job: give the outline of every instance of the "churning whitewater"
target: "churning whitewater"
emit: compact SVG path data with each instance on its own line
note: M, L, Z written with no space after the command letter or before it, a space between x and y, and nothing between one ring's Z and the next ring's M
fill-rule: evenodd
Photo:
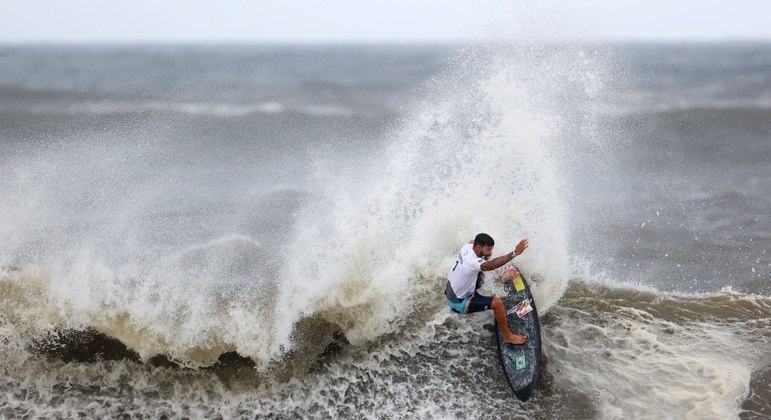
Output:
M352 46L282 47L3 47L0 56L0 190L0 297L1 417L298 417L447 418L471 417L500 418L761 418L769 415L771 358L770 226L764 216L771 190L768 74L752 63L771 62L771 47L753 44L726 46L587 46L524 45L515 47ZM533 398L524 405L513 397L499 367L489 313L460 318L449 311L442 294L446 273L458 248L481 230L493 234L498 256L526 236L532 246L516 262L531 282L541 317L545 365ZM484 287L492 293L502 290L491 272ZM707 183L705 175L719 170L719 181Z

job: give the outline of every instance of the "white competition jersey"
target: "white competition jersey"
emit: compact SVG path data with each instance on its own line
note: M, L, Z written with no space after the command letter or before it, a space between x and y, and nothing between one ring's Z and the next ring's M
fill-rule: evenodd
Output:
M448 278L453 291L458 298L463 299L474 292L478 276L481 271L481 264L486 260L476 255L473 249L473 244L466 244L461 249L449 273Z

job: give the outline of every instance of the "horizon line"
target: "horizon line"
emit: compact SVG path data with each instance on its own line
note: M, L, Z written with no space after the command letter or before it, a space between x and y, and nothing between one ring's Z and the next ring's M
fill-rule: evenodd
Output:
M49 39L0 40L0 47L9 46L165 46L354 46L424 46L441 45L451 46L474 45L497 45L504 44L519 45L548 44L602 44L606 45L621 44L737 44L771 44L771 39L755 37L717 38L657 38L631 37L614 39L600 38L578 38L574 39L560 38L526 39L485 39L481 38L455 39L367 39L360 40L350 39L323 39L319 40L305 39L218 39L214 40L210 39L69 39L65 40Z

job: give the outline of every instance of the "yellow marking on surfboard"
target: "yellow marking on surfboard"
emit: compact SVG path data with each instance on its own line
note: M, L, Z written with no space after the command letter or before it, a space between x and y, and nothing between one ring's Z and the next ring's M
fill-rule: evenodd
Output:
M519 274L517 277L513 279L513 283L514 287L517 292L523 291L525 288L525 286L522 278Z

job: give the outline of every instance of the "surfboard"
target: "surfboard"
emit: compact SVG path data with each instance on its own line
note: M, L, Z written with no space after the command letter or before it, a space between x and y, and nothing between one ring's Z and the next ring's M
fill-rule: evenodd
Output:
M496 327L496 335L500 360L505 376L510 387L518 399L524 402L528 400L537 382L541 365L541 345L540 326L535 303L528 284L521 274L504 284L505 292L501 298L507 311L507 319L510 330L514 333L528 336L525 345L511 345L504 342L501 334Z

